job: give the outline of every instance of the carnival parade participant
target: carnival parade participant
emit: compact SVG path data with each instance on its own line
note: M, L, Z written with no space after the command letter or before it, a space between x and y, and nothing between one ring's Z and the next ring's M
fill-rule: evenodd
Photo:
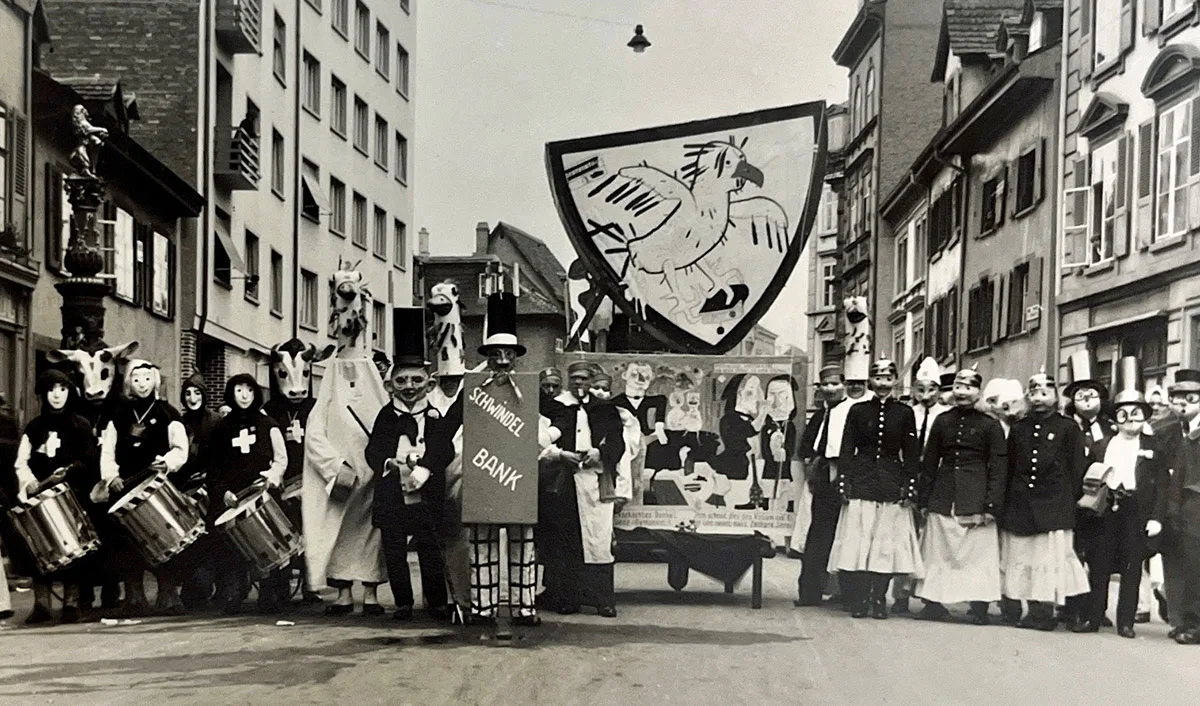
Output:
M258 486L277 490L281 485L288 459L283 434L274 420L262 412L263 398L261 389L253 377L247 374L237 374L227 381L224 396L225 403L232 411L219 422L209 438L207 483L210 500L210 519L215 520L228 508L236 507ZM214 564L224 612L229 615L239 612L249 589L246 563L234 547L218 542L214 550ZM259 582L258 608L261 613L273 613L279 610L280 596L278 588L280 569Z
M920 506L929 512L921 543L926 576L916 584L915 594L926 604L917 618L935 620L948 618L946 603L969 602L972 622L977 625L988 625L988 603L1000 600L1000 549L996 522L1004 497L1004 484L1007 473L1007 445L1000 423L977 408L983 379L974 369L958 370L954 390L955 407L938 416L929 435L922 462Z
M312 589L325 585L338 590L334 602L326 606L326 615L343 616L354 610L353 583L362 585L364 612L377 612L377 586L386 580L380 532L372 523L375 475L363 457L370 431L367 425L387 402L388 395L371 357L372 335L370 318L375 303L362 273L346 262L333 274L330 323L337 340L335 354L326 360L321 385L304 430L304 467L301 485L302 516L308 584Z
M537 563L533 526L520 524L501 525L489 524L470 524L468 528L471 551L471 585L472 595L471 618L472 622L495 623L497 616L501 578L500 565L501 530L507 535L509 600L515 625L536 626L542 624L535 605L535 594L537 582ZM508 292L494 292L488 298L484 340L478 352L487 358L485 371L494 376L505 377L514 371L517 359L525 354L526 347L518 342L516 331L516 296Z
M173 474L186 464L188 456L188 440L181 414L169 403L159 398L161 375L157 366L143 359L128 361L125 376L125 397L115 410L100 436L100 469L102 492L93 494L115 501L117 494L131 489L152 474ZM127 540L113 532L110 537L100 539L111 547L117 544L111 555L125 584L126 596L123 612L130 616L144 615L148 611L144 587L145 562ZM164 614L179 614L185 609L179 596L179 578L176 567L160 567L156 575L159 583L155 611Z
M843 502L828 568L838 572L842 590L847 593L852 617L888 618L887 588L893 576L908 574L920 579L923 569L911 506L916 497L916 484L920 461L913 410L893 397L897 376L895 363L882 358L871 366L871 382L876 398L850 406L847 416L838 461L838 486Z
M954 398L953 390L956 373L952 372L944 372L940 375L939 386L938 402L946 407L952 406Z
M553 518L549 526L537 528L544 535L540 545L553 553L545 559L547 571L555 576L555 591L552 597L560 614L577 613L582 605L595 606L601 617L616 617L612 550L614 497L604 497L601 491L601 475L616 478L625 451L624 428L617 407L593 394L593 372L589 364L577 361L568 367L568 388L557 397L550 423L559 436L544 455L558 477L554 483L559 490L546 496L552 504L542 516ZM616 481L612 490L619 494L621 485L627 501L630 488L626 468L624 482Z
M806 425L799 444L799 452L806 465L806 480L811 492L811 521L805 538L801 572L798 578L798 598L794 603L797 607L820 605L828 579L827 566L841 507L841 501L835 482L835 464L828 446L834 410L846 400L846 387L840 366L832 365L823 367L819 373L819 394L821 405Z
M206 483L207 444L212 431L221 418L208 407L208 393L202 376L197 372L185 379L181 387L180 399L183 423L188 435L189 447L188 460L178 474L177 488L204 503L208 502ZM182 581L180 597L185 607L190 610L203 610L212 596L214 580L211 562L201 561L198 566L189 567ZM206 536L196 540L202 554L208 553L212 537Z
M34 390L41 401L41 414L29 422L20 438L14 466L18 502L24 503L44 490L63 482L69 486L82 506L88 499L98 451L97 444L88 420L73 412L70 404L75 393L70 379L61 371L50 369L39 376ZM79 621L79 581L83 580L90 585L86 574L94 563L89 557L80 559L63 571L50 575L40 575L31 554L20 546L9 546L9 551L20 566L20 571L33 576L34 608L24 623L35 624L52 621L50 609L51 583L62 580L64 594L60 622L71 623Z
M647 363L631 361L621 375L624 383L624 390L613 398L613 403L619 408L625 409L637 419L641 430L641 438L631 464L632 497L639 499L643 497L647 461L664 452L669 442L665 424L667 408L667 396L649 394L649 388L654 379L653 368Z
M428 402L431 380L426 359L424 309L420 307L395 307L393 311L394 358L387 382L392 401L376 417L364 456L378 478L372 519L381 532L385 562L396 607L394 619L405 621L413 619L414 595L407 556L410 546L416 551L420 568L422 592L427 612L438 620L450 617L445 568L439 536L439 525L446 513L446 468L454 456L454 437L458 425L448 425L442 414Z
M562 391L562 376L558 369L550 367L542 370L539 374L539 386L542 394L552 399L558 396Z
M1008 475L1005 500L1001 518L1001 582L1006 622L1016 623L1020 627L1049 631L1056 628L1054 608L1068 597L1089 591L1086 574L1073 548L1076 502L1081 495L1085 464L1082 436L1078 426L1057 411L1058 389L1054 378L1043 372L1031 376L1027 388L1030 413L1012 427L1008 440ZM1029 602L1028 613L1023 619L1013 613L1022 599Z
M1163 559L1170 616L1173 628L1170 634L1179 644L1200 644L1200 369L1178 369L1168 390L1169 399L1180 424L1176 429L1177 441L1173 443L1172 472L1167 499L1166 532L1163 543Z
M1135 638L1134 626L1143 561L1149 553L1148 547L1162 531L1166 510L1167 487L1170 477L1168 466L1153 437L1144 433L1145 424L1153 412L1141 393L1137 358L1125 357L1119 363L1113 407L1119 431L1117 436L1103 438L1092 448L1091 458L1112 470L1104 481L1108 488L1104 507L1093 524L1087 558L1091 589L1086 605L1073 629L1080 633L1099 631L1107 607L1110 578L1113 573L1121 575L1116 624L1119 636Z

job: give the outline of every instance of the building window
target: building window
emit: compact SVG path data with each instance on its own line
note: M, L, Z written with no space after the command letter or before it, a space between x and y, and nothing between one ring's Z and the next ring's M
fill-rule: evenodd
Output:
M823 234L829 234L836 233L837 229L837 214L838 198L836 192L827 184L823 186L821 202L819 210L819 219L818 224L819 232Z
M905 327L902 325L894 329L893 338L893 360L902 370L906 365L907 356L906 335Z
M935 254L957 240L962 232L962 195L963 183L961 177L956 177L948 188L934 200L930 208L929 221L929 251Z
M1011 272L1008 285L1008 306L1006 334L1010 336L1022 333L1025 329L1025 319L1026 307L1030 298L1030 270L1028 262L1015 267Z
M272 62L274 75L282 84L286 84L286 24L280 15L277 12L274 17L274 29Z
M270 306L272 314L282 315L284 293L284 263L282 254L272 248L271 255L271 293Z
M373 235L373 254L382 259L386 260L388 235L387 228L387 215L385 211L377 206L374 210Z
M1165 373L1167 365L1168 329L1167 318L1155 318L1096 333L1089 337L1089 345L1095 352L1099 374L1097 380L1111 389L1111 372L1113 362L1125 356L1136 356L1147 381Z
M853 98L851 118L851 125L852 133L857 135L862 126L862 82L860 76L856 81Z
M928 219L924 213L916 217L913 235L913 282L924 280L928 261L927 251L929 234Z
M395 138L396 143L395 148L396 169L395 178L403 183L407 183L408 175L408 141L401 133L397 132Z
M835 306L837 289L836 284L836 263L832 262L824 262L822 265L822 295L821 304L822 308L831 308Z
M349 17L349 0L332 0L332 28L344 38L348 37Z
M132 303L141 303L136 300L137 290L135 283L136 232L134 217L123 209L117 208L112 228L113 236L111 245L113 265L110 271L114 276L113 289L115 297Z
M1121 52L1122 36L1121 24L1122 20L1122 5L1132 0L1094 0L1092 16L1094 20L1094 33L1093 42L1094 66L1101 69L1118 58Z
M304 77L303 96L303 107L315 116L320 117L320 108L321 68L320 63L316 58L306 51L303 56Z
M389 127L387 121L377 113L375 116L375 154L374 156L375 164L386 171L388 168L388 141Z
M985 279L976 284L969 292L968 301L968 350L975 350L987 347L991 343L993 331L993 318L995 302L995 287L992 279Z
M361 2L357 2L355 12L355 50L365 60L370 61L370 12L366 5Z
M271 187L276 196L283 198L286 167L285 145L283 136L278 131L273 129L272 134L272 168Z
M369 143L369 113L367 104L360 98L356 95L354 101L354 147L364 155L368 155Z
M151 278L151 311L155 314L162 317L170 317L174 316L175 300L175 278L174 245L167 236L157 232L152 232L150 260L152 264Z
M330 204L331 216L329 222L329 230L335 234L344 237L346 224L346 188L344 183L331 176L330 181Z
M373 305L372 317L373 315L372 328L373 348L378 351L386 351L387 331L387 307L383 302L375 301Z
M339 78L331 75L331 118L330 122L331 130L344 139L346 135L347 107L347 93L346 86Z
M912 346L914 354L920 353L922 356L927 348L925 338L925 332L924 321L913 323Z
M896 294L900 295L907 292L909 285L909 256L910 246L908 226L905 226L897 237L895 244L895 270Z
M232 265L230 255L225 246L225 241L230 240L231 228L230 217L225 213L218 211L216 215L217 224L213 234L213 278L216 283L228 289L232 287Z
M407 234L407 226L403 221L396 219L393 225L394 254L393 252L394 265L397 269L403 271L407 270L409 252Z
M1158 149L1157 227L1154 231L1158 238L1167 238L1185 234L1188 230L1188 196L1189 162L1191 153L1192 101L1188 100L1161 113L1158 119L1159 144Z
M397 90L403 95L407 97L409 94L409 54L402 45L397 44Z
M1162 23L1168 23L1191 11L1195 5L1194 0L1161 0L1161 19ZM1146 11L1149 12L1152 4L1148 2L1146 5Z
M1017 161L1016 176L1017 180L1014 209L1015 214L1020 215L1032 208L1041 200L1044 181L1044 163L1042 142L1035 145L1020 154Z
M1093 208L1090 237L1088 264L1095 264L1107 261L1114 257L1114 247L1116 238L1118 177L1120 156L1118 140L1112 140L1093 149L1091 153L1091 185L1092 195L1090 202Z
M9 210L8 179L8 158L9 154L8 137L10 132L8 124L8 111L4 105L0 103L0 229L8 222Z
M377 22L376 29L376 48L375 67L377 72L384 78L390 80L390 51L391 45L390 34L387 28Z
M247 300L257 304L259 300L259 237L248 230L245 233L245 251L244 258L246 266L245 289L244 295Z
M869 122L875 113L875 106L876 74L873 60L869 60L868 69L866 75L863 114L864 123Z
M365 250L367 247L367 203L366 198L356 192L353 194L352 215L352 231L351 229L352 242Z
M981 213L980 234L985 235L990 233L1003 224L1005 207L1006 182L1005 175L1001 174L991 178L983 183L981 193Z
M301 282L299 316L299 322L300 326L314 331L318 330L319 306L319 288L317 275L306 270L301 270Z

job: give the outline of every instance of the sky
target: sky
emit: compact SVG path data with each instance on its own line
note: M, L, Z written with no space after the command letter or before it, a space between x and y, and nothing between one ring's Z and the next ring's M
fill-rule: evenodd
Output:
M544 164L545 142L714 117L820 99L832 103L846 100L846 73L830 57L857 10L857 0L429 0L419 4L417 46L414 62L416 86L416 135L413 153L416 226L429 229L431 254L464 254L473 250L476 223L504 221L544 240L566 267L575 256L553 203ZM779 342L805 346L808 265L804 257L762 324L779 335ZM642 24L652 46L641 55L625 47L635 24Z

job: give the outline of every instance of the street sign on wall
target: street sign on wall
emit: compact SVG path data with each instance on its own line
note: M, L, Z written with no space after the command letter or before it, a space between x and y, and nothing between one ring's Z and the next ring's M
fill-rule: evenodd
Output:
M538 382L536 373L517 373L507 377L491 378L489 372L466 374L463 389L463 444L462 457L463 479L463 522L469 524L533 524L537 523L538 467Z

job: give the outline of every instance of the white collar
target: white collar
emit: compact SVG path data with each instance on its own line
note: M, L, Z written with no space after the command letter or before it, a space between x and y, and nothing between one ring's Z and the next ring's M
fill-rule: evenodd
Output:
M563 391L554 400L565 406L581 406L587 404L591 401L590 395L581 400L575 397L575 395L569 391Z
M403 403L393 397L392 404L394 411L398 414L408 414L416 416L425 412L429 409L429 403L427 398L422 398L416 405L411 408L406 407Z

